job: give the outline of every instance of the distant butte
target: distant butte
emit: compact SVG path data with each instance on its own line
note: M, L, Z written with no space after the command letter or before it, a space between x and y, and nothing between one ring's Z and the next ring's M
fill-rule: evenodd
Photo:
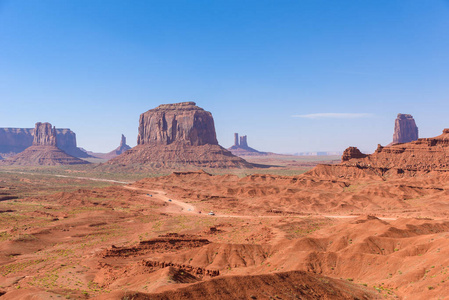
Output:
M398 114L395 123L393 138L393 144L402 143L406 143L418 140L418 128L412 115L408 114Z
M57 143L57 136L56 129L49 123L42 123L38 122L35 126L32 146L29 147L22 152L10 158L3 160L1 164L8 165L64 165L83 164L87 164L88 162L69 155L60 149L56 147Z
M245 136L240 136L240 140L239 138L239 134L238 133L234 133L234 145L227 150L231 151L234 155L239 156L262 156L270 154L266 152L261 152L248 146L247 138L246 134Z
M126 144L126 138L122 133L121 137L121 141L119 146L115 149L110 152L106 153L96 153L89 151L87 151L85 152L92 156L97 158L106 159L108 160L114 158L128 150L132 148L130 146Z
M28 147L32 146L34 138L34 128L0 128L0 152L6 157L10 157L23 151ZM86 158L90 157L88 154L77 147L76 134L71 130L67 128L56 128L57 147L69 155L81 158Z
M143 165L149 168L176 168L190 166L216 168L250 168L254 166L240 158L235 156L230 152L219 145L216 137L214 121L211 113L199 107L193 102L184 102L173 104L163 104L140 115L139 124L137 146L127 151L107 163L111 165L135 165L140 167Z
M350 147L344 151L341 164L335 165L320 165L308 172L308 174L319 175L338 175L338 177L371 176L413 177L420 174L426 174L430 172L434 172L445 173L449 172L449 162L447 154L449 153L449 129L444 129L442 134L438 136L430 138L419 138L418 140L407 143L402 143L384 147L379 145L374 153L369 155L364 154L354 147Z

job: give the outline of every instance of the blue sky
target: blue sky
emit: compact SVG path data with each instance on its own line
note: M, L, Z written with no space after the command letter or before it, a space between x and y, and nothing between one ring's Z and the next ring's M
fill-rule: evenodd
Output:
M379 143L386 145L392 140L394 121L397 113L409 113L414 116L422 137L438 136L449 124L449 0L290 0L162 0L158 1L42 0L14 1L0 0L0 127L33 127L35 122L47 121L60 128L68 127L76 132L79 146L95 151L107 152L118 146L121 132L126 135L131 146L136 144L139 114L164 103L193 101L213 114L219 143L227 148L233 144L233 132L248 135L249 145L259 150L286 153L308 151L342 151L348 146L356 146L365 151L373 151Z

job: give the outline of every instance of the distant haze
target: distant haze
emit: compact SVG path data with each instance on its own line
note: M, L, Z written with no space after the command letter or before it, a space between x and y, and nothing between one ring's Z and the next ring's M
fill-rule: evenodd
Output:
M193 101L213 115L219 143L226 148L232 145L235 131L248 136L249 146L261 151L288 153L323 151L342 151L349 146L356 146L363 151L372 152L378 143L385 145L391 143L396 115L402 113L413 115L421 138L439 135L443 128L449 128L449 34L449 6L445 0L428 1L390 0L368 1L227 0L115 1L86 0L0 1L0 127L16 127L33 128L36 122L49 122L58 128L70 128L77 134L78 146L96 152L108 152L119 146L121 134L125 135L130 146L136 145L139 114L164 103Z

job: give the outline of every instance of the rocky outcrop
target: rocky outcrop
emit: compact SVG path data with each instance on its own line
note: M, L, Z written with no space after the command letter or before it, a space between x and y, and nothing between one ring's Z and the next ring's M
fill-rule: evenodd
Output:
M76 134L71 130L67 128L59 128L61 129L56 128L57 143L57 147L62 150L66 153L72 156L80 158L87 158L92 157L77 147Z
M23 152L2 161L3 165L59 165L84 164L87 164L88 162L69 155L60 149L56 147L57 143L57 138L56 129L49 123L43 123L37 122L34 131L34 137L32 145L24 150Z
M39 122L35 124L33 146L56 146L56 132L55 127L54 127L49 123L41 123Z
M126 138L122 133L121 137L121 141L119 146L116 150L116 152L118 155L121 154L126 151L132 148L130 146L126 144Z
M308 172L310 174L314 174L318 172L329 175L333 174L339 177L355 176L359 177L368 176L378 176L383 178L387 176L411 177L432 172L436 172L449 174L449 161L448 157L449 149L449 129L444 129L442 134L436 137L430 138L421 138L416 141L406 143L394 144L390 146L383 147L379 145L374 153L370 155L366 155L360 152L357 148L353 147L346 149L340 164L331 166L322 165L315 169Z
M103 153L91 153L92 156L103 159L110 159L114 158L128 150L132 149L131 148L130 146L126 144L126 138L122 133L120 145L117 148L110 152L105 154Z
M11 153L14 154L21 152L27 148L32 145L34 137L33 134L35 128L0 128L0 153L7 154Z
M34 136L34 128L0 128L0 152L6 156L12 156L23 151L33 144ZM57 143L57 147L70 155L81 158L86 158L91 156L77 147L76 138L76 134L72 130L65 128L56 128Z
M395 125L393 137L393 144L402 143L406 143L418 140L418 128L416 125L415 121L412 116L413 115L407 114L398 114L395 121Z
M247 136L245 135L246 136L241 136L240 139L240 146L243 148L247 148L248 146L247 140Z
M342 158L342 162L351 160L349 159L358 158L363 158L367 156L367 155L362 153L357 147L348 147L343 153Z
M182 103L161 105L142 114L139 121L138 140L138 145L115 158L108 161L108 165L118 165L129 166L133 165L137 168L144 168L157 169L161 168L172 169L184 169L189 167L214 168L252 168L251 164L240 158L218 145L212 114L199 107L193 102L184 102Z
M181 102L183 103L161 105L140 115L138 137L137 145L168 145L177 142L187 143L193 146L197 146L209 144L212 145L218 145L215 131L214 122L211 113L200 108L193 102Z
M248 146L247 138L246 134L245 136L240 136L240 140L239 138L239 134L238 133L234 133L234 145L227 149L232 153L237 156L255 156L262 155L266 155L270 154L266 152L261 152Z

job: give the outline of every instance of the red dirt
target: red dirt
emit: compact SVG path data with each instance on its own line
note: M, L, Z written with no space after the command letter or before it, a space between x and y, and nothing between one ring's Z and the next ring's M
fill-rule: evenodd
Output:
M449 173L438 171L416 173L414 177L381 175L375 169L341 166L319 166L306 174L298 176L253 175L241 178L231 175L213 176L204 172L179 172L163 177L144 179L131 185L73 191L0 202L2 228L0 232L0 285L6 299L23 299L36 294L41 300L55 295L77 298L121 299L125 296L137 299L217 299L247 299L253 296L258 299L302 297L306 299L374 299L378 297L412 299L435 299L449 297L449 217Z

